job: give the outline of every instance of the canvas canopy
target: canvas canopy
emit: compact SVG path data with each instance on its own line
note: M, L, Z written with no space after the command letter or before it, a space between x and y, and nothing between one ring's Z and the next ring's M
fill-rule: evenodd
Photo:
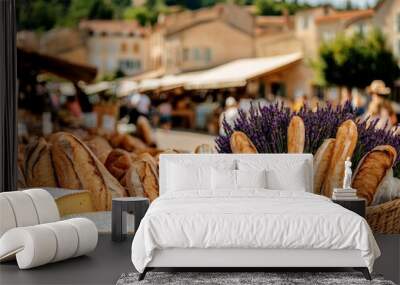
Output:
M194 89L215 89L245 86L249 80L259 77L264 76L288 66L299 61L303 58L301 53L295 53L291 54L279 56L260 58L240 59L208 70L200 73L196 76L187 81L184 87L189 90Z

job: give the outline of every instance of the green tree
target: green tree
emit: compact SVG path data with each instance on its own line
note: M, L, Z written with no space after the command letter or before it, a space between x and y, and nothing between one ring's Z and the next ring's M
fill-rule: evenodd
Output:
M282 14L284 10L286 10L291 14L293 14L299 10L311 7L312 6L306 3L300 3L297 1L286 1L264 0L255 0L254 4L256 8L259 15L280 15Z
M83 19L113 19L113 8L109 1L101 0L72 0L68 10L67 16L64 18L63 25L75 26Z
M43 0L38 0L34 1L17 1L16 3L17 25L19 30L24 29L41 31L45 31L50 29L54 27L60 17L62 17L65 12L65 7L60 1L54 0L47 1Z
M383 80L387 85L392 86L394 81L400 76L400 71L397 60L389 49L387 48L385 39L382 33L378 30L373 30L368 35L356 34L347 37L343 35L338 36L334 41L323 44L320 49L319 54L319 58L316 67L323 85L335 85L350 88L354 87L363 88L370 84L372 80L379 79Z

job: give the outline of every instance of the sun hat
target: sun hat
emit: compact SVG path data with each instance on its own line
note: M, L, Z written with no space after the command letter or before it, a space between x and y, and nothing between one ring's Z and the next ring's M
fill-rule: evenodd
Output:
M386 86L384 82L381 80L374 80L367 88L368 93L373 94L383 95L387 95L390 94L390 88Z

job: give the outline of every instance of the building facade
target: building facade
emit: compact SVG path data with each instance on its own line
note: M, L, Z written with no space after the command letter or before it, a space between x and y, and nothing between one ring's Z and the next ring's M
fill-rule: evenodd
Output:
M97 67L100 75L112 74L119 70L126 75L132 75L141 73L150 69L151 64L149 58L150 28L142 27L135 21L98 20L84 21L80 23L80 30L85 33L87 38L88 62Z

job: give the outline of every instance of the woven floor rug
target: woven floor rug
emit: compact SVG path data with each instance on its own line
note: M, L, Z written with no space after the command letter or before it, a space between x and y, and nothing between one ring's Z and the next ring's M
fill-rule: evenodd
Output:
M317 273L309 272L255 272L169 272L148 272L144 280L138 281L138 273L134 273L122 274L116 285L126 285L141 284L139 285L151 284L164 285L162 284L181 285L190 284L237 285L256 284L279 285L315 284L334 285L356 285L360 284L377 285L396 285L393 282L385 280L380 276L373 275L373 281L366 280L361 273L355 272L319 272Z

